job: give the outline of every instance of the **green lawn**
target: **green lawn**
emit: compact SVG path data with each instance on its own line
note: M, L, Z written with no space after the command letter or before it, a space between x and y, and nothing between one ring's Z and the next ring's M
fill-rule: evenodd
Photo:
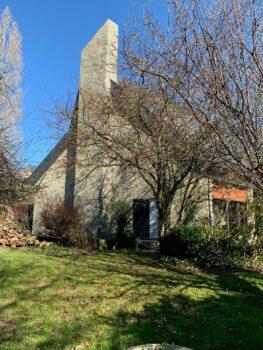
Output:
M53 247L45 250L16 249L0 248L0 349L10 349L14 350L25 349L73 349L78 345L83 345L83 349L124 349L128 346L147 343L166 342L190 347L194 349L259 349L263 347L262 291L262 278L259 274L235 273L212 275L188 272L184 270L176 269L169 271L147 256L133 252L117 251L82 256L77 250Z

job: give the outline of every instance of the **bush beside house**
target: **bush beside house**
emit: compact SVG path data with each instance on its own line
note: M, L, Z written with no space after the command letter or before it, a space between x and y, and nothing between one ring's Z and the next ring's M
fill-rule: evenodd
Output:
M66 207L63 202L59 201L45 206L41 213L42 224L45 232L41 233L52 239L56 240L59 244L67 246L74 246L82 249L86 249L90 250L96 247L101 250L117 248L130 248L134 246L134 241L132 235L132 208L127 202L121 199L118 199L111 203L108 209L108 215L109 227L104 227L98 226L94 231L94 233L84 224L83 215L79 207L66 205Z
M43 225L46 230L45 234L57 240L58 243L64 245L69 246L71 245L81 249L88 250L92 250L94 242L92 240L91 233L84 230L83 223L83 218L81 212L79 208L75 206L67 205L66 206L58 201L57 202L45 207L41 213L41 217Z
M161 255L187 260L206 270L233 268L242 268L249 265L255 258L261 259L262 253L262 235L248 226L242 226L231 232L225 229L217 227L213 228L209 226L200 227L190 226L173 227L166 236L160 238L160 251ZM82 213L78 207L70 206L65 206L59 202L49 206L44 209L41 214L43 225L50 235L57 238L58 243L68 246L74 246L81 249L90 250L97 248L103 250L117 248L129 248L134 246L134 240L132 236L131 223L132 218L131 213L131 208L122 201L118 200L112 204L110 211L111 221L116 223L112 226L116 228L111 232L104 232L98 227L96 235L92 235L88 229L84 229Z
M185 227L176 227L172 228L167 236L160 238L160 248L161 254L171 257L175 257L179 259L187 259L206 270L222 268L241 268L247 265L250 261L259 256L262 256L262 236L251 233L251 229L245 226L240 228L235 232L229 232L226 230L219 228L215 228L203 227L205 228L184 226Z

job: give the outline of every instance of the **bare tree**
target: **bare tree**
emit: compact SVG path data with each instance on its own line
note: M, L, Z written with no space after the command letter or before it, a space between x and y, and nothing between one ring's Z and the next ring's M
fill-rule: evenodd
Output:
M74 158L78 166L86 169L85 176L90 176L95 169L108 167L118 169L122 172L127 171L126 180L129 184L129 177L135 175L139 177L151 191L157 201L159 220L159 230L162 235L166 234L170 226L170 217L172 204L176 193L188 183L189 188L200 180L206 165L202 155L202 144L207 136L194 120L190 111L184 106L175 104L162 80L154 78L150 75L145 75L143 82L137 79L137 83L131 79L125 79L115 87L110 97L79 91L79 98L82 108L82 117L78 119L78 128L71 128L72 135L77 134L77 141L78 153L86 156ZM67 118L72 118L72 109L66 110L60 108L57 112ZM188 195L193 195L191 190Z
M21 48L22 38L17 26L8 8L6 8L1 15L0 24L0 204L5 204L16 200L24 195L25 187L23 184L23 174L19 171L18 162L18 157L22 140L19 131L18 125L21 115L21 90L20 86L21 78L21 72L23 64Z
M263 116L262 112L263 92L263 47L262 42L263 10L261 1L253 0L245 0L183 1L171 0L168 5L166 25L158 23L147 6L143 16L137 17L130 29L126 31L123 41L123 63L127 72L143 78L147 74L157 78L161 83L166 86L171 96L175 97L175 104L186 104L194 117L205 128L209 128L214 136L207 144L204 149L209 159L226 169L237 177L251 184L258 190L263 191Z
M157 201L159 212L159 227L161 234L165 234L169 228L171 207L175 194L182 186L191 189L192 185L186 184L189 178L194 182L204 171L209 163L212 168L220 166L221 172L231 174L239 181L249 182L259 191L263 191L262 126L262 10L259 1L245 0L238 1L232 0L227 2L220 0L209 2L171 0L168 4L167 25L155 21L150 9L146 7L143 16L137 16L123 36L121 52L120 71L123 79L110 97L98 96L79 90L79 96L83 118L78 119L77 136L77 146L79 150L92 149L88 157L80 157L76 160L89 170L85 174L89 174L98 167L117 167L136 172L150 188ZM189 202L188 198L184 198L185 203Z

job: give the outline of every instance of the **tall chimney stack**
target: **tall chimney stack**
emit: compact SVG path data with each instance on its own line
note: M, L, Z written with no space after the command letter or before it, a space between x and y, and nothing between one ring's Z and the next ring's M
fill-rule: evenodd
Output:
M118 44L118 25L109 19L108 19L82 51L81 56L80 79L80 92L84 94L91 93L108 94L111 86L111 80L117 83L117 66Z

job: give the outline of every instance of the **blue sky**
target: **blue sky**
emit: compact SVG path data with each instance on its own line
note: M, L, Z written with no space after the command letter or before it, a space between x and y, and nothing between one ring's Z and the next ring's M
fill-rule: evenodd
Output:
M0 11L8 4L23 36L23 49L24 61L23 82L24 96L23 105L24 119L22 123L22 134L26 142L25 159L30 163L34 165L40 162L52 147L55 141L51 136L53 132L47 125L47 119L51 119L47 111L53 109L52 98L61 99L66 96L70 88L78 83L79 76L80 54L82 49L108 17L120 25L120 29L126 23L129 17L130 1L125 0L10 0L1 0L0 5ZM154 0L154 7L157 14L163 10L163 0Z

